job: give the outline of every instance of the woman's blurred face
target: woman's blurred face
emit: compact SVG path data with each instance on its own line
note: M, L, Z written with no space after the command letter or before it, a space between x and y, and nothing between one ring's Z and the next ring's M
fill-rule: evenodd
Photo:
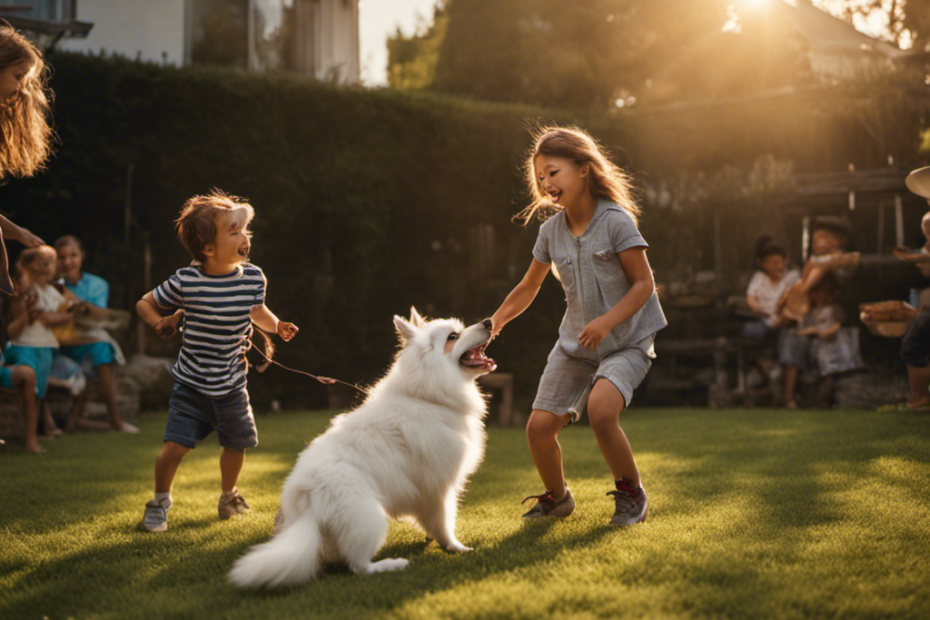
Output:
M32 68L33 64L30 60L25 60L0 70L0 102L5 103L15 94L20 90L25 80Z
M76 282L80 279L83 256L81 249L72 242L63 246L57 250L59 274L67 280L72 282Z

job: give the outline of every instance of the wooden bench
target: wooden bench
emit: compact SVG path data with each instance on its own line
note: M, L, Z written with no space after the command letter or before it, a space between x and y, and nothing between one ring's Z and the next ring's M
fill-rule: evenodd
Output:
M714 380L708 387L708 406L712 408L731 406L734 401L734 396L747 394L746 348L758 346L755 342L742 339L722 337L675 340L665 340L660 337L654 342L659 363L669 363L671 377L649 382L649 389L667 390L671 391L695 389L701 385L690 378L677 377L680 357L707 357L714 368ZM736 384L734 388L730 388L729 373L729 360L731 356L735 357Z
M507 427L511 426L515 423L513 410L512 406L513 402L513 374L509 373L491 373L479 377L477 381L480 387L490 391L500 391L500 397L498 405L496 418L491 418L496 422L496 426Z

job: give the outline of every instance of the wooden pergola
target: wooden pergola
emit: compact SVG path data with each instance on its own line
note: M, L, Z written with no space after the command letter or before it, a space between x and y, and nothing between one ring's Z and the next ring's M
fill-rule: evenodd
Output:
M778 196L777 200L788 216L801 217L801 255L804 261L808 256L812 224L816 216L825 215L844 217L853 224L853 238L865 256L885 256L892 247L916 243L920 236L918 223L923 213L929 209L927 201L909 192L904 181L910 170L902 167L890 167L881 169L859 170L852 169L840 172L795 174L793 189Z

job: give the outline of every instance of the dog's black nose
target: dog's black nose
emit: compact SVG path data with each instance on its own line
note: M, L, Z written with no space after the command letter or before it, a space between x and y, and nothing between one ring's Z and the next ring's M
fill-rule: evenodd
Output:
M490 331L491 330L493 326L492 322L490 318L487 318L483 320L482 319L481 323L486 329Z

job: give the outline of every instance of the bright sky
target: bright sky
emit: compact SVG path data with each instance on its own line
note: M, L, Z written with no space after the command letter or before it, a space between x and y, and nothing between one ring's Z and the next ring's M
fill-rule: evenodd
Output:
M386 85L387 51L386 44L388 36L393 34L399 26L406 35L412 34L420 21L431 22L435 0L359 0L361 71L362 83L371 86L379 86Z

